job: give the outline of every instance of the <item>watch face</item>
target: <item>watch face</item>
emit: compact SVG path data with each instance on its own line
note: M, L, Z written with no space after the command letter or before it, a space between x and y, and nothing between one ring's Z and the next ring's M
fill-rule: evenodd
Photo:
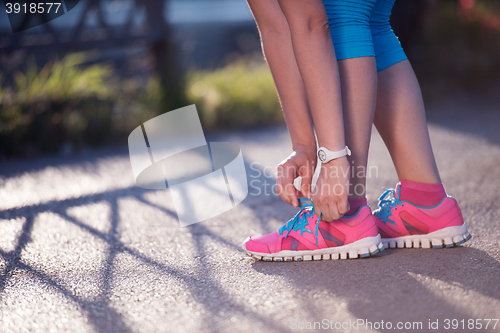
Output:
M323 162L326 161L326 153L322 150L321 149L318 153L318 155L319 159Z

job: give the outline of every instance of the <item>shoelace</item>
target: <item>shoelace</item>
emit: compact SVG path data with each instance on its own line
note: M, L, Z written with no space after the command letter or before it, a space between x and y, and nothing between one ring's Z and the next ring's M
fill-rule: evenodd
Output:
M292 230L298 232L302 235L304 231L311 233L313 231L306 229L306 227L309 223L306 217L311 217L315 214L313 202L307 198L298 198L299 202L299 206L300 210L295 216L282 226L278 231L280 235L283 235L283 232L288 231L284 238L286 239ZM318 243L319 221L322 214L320 213L317 220L315 229L316 245L318 247Z
M380 208L376 213L377 217L381 219L383 223L390 222L388 223L397 224L388 217L393 215L392 214L391 208L396 208L397 205L402 205L402 202L396 197L396 193L395 189L388 189L384 187L385 192L379 197L378 205Z
M382 208L388 204L389 205L393 208L395 208L397 204L398 205L402 205L402 203L396 196L396 190L394 189L388 189L384 187L382 188L386 191L379 197L379 201L378 206Z

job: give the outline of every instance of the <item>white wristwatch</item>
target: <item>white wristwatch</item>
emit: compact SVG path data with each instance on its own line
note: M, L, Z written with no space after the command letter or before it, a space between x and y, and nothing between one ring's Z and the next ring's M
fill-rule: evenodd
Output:
M320 147L317 152L318 157L322 163L327 163L332 160L335 159L345 156L351 156L351 152L350 150L346 145L345 148L339 151L332 151L324 147Z

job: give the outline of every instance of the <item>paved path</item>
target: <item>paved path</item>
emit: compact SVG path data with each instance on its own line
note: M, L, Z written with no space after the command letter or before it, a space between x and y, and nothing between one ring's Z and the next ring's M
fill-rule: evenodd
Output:
M285 128L279 128L223 135L213 138L239 143L247 162L250 180L255 180L249 196L241 205L215 219L183 228L178 225L172 201L167 191L148 191L134 186L126 148L101 150L69 158L46 158L41 160L3 163L0 168L0 332L301 332L298 326L330 319L339 324L367 320L375 324L373 328L345 326L344 332L381 331L376 323L422 322L422 332L429 331L429 321L439 320L439 331L443 331L444 319L466 319L500 319L500 228L499 190L500 180L500 108L473 104L460 106L463 110L444 104L432 112L430 129L440 169L448 191L459 200L473 239L464 246L448 249L421 249L387 250L370 259L289 263L255 262L246 258L240 249L241 242L249 235L271 232L294 214L294 209L282 203L276 196L256 193L265 188L264 181L273 182L272 177L259 176L256 168L270 170L289 152L290 146ZM369 201L373 209L382 186L393 187L397 179L388 155L378 135L374 132L370 161L379 171L369 179ZM492 330L493 322L486 331L500 332L500 323Z

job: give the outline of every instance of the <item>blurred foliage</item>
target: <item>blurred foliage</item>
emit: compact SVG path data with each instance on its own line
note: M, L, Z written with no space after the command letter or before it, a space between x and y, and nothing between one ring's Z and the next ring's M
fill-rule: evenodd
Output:
M53 153L78 150L84 147L110 143L124 143L129 133L140 124L166 111L165 90L158 77L142 78L120 78L108 63L90 64L88 56L81 53L73 53L47 64L42 68L28 64L25 70L19 70L9 79L0 76L0 156L32 156L46 152ZM500 78L500 0L444 0L432 2L431 10L424 11L421 34L406 51L422 84L423 91L427 98L439 98L448 93L456 94L464 90L479 91L486 85ZM205 130L245 128L283 122L283 117L270 71L260 56L261 62L245 58L215 70L190 70L185 77L185 96L187 102L196 104Z
M260 62L239 60L222 68L211 71L191 71L187 76L187 97L190 102L197 105L204 128L208 130L219 128L245 128L260 125L267 125L282 122L283 118L273 79L268 67L265 63Z
M160 97L158 80L151 80L145 85L135 80L120 80L114 76L112 67L106 64L82 65L88 61L88 57L80 52L66 55L62 60L50 62L40 69L32 61L24 72L18 71L14 74L12 82L0 84L0 155L31 156L46 152L53 153L60 151L63 145L68 151L78 150L87 145L94 146L122 139L141 122L158 114L158 104Z
M104 64L84 65L89 60L83 53L67 54L62 60L51 62L40 69L31 63L25 72L18 71L14 76L13 84L0 84L0 156L32 156L43 153L71 152L85 147L118 142L123 144L131 131L140 124L162 113L162 90L159 78L153 76L146 80L138 78L125 79L117 77L109 65ZM266 64L240 61L213 71L192 71L187 75L186 94L190 102L196 104L205 130L228 128L240 128L277 123L283 119L272 77Z
M422 84L425 95L433 99L442 97L443 94L450 94L465 90L476 92L490 84L498 82L500 74L500 0L442 0L435 3L427 13L425 25L420 38L413 47L409 49L408 55Z

